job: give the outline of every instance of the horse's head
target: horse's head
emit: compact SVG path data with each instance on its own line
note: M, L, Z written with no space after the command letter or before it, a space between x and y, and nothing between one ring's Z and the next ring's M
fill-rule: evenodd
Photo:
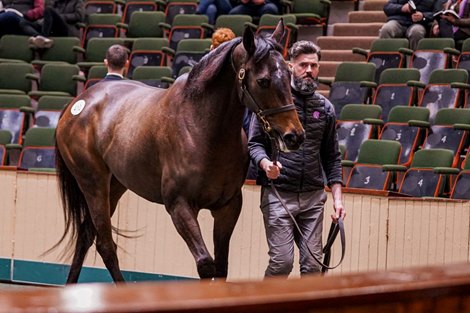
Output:
M291 92L289 68L282 55L282 49L279 44L284 34L284 25L281 19L272 35L268 37L255 37L252 31L247 27L244 33L242 43L233 52L232 59L234 69L238 78L238 89L241 100L251 111L255 113L266 131L277 140L279 148L283 151L298 149L304 140L305 134L296 112Z

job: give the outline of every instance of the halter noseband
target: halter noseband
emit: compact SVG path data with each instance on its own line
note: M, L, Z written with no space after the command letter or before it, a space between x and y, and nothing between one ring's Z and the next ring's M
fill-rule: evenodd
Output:
M262 124L264 131L269 134L272 132L272 127L269 122L265 117L267 116L276 114L288 111L295 110L295 105L292 103L282 107L267 109L263 110L253 97L249 91L246 84L246 74L247 70L242 66L238 72L238 79L240 83L240 88L239 93L240 101L245 104L249 110L256 114L257 118L259 119ZM233 58L231 56L231 61L232 67L235 73L237 72L235 66L233 62ZM246 97L248 99L247 104L243 102ZM233 49L232 51L232 56L233 56Z

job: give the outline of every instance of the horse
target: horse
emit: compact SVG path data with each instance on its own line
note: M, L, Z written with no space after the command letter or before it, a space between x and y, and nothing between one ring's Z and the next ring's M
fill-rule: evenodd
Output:
M130 80L102 82L88 89L64 108L56 129L56 167L65 219L65 230L58 244L68 237L74 247L72 262L66 284L77 282L87 252L93 243L115 283L124 281L119 264L112 232L117 230L111 225L111 218L123 193L128 189L150 201L164 205L180 235L184 240L195 260L199 277L203 279L227 278L229 241L241 210L243 185L248 165L247 140L241 129L245 105L261 119L283 151L298 149L303 141L305 134L294 107L290 87L290 73L279 46L284 32L284 26L281 20L270 37L256 37L248 27L242 37L225 43L205 56L189 73L179 77L169 89L158 89ZM200 209L209 209L214 219L214 259L210 254L203 240L197 218Z

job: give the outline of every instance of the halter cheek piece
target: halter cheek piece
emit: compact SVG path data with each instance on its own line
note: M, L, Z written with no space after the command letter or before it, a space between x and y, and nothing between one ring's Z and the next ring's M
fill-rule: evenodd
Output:
M240 84L240 88L239 93L240 101L251 111L256 114L257 117L262 124L264 131L270 135L273 131L272 127L269 122L266 118L266 116L273 115L284 112L288 111L295 110L295 106L293 103L283 106L277 108L265 109L263 110L253 97L249 91L247 87L246 80L246 76L247 70L242 66L238 72L238 79ZM231 58L233 70L236 72L235 66L233 62L233 58ZM245 98L248 100L245 102Z

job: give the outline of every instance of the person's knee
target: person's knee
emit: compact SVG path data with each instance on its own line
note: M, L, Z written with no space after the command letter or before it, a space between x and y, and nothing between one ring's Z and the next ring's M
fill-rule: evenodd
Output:
M413 27L409 29L408 36L409 38L418 39L418 40L424 38L426 34L426 29L423 27Z
M268 14L274 14L274 15L278 14L278 7L273 3L266 3L261 10L261 15Z
M217 14L217 8L214 4L210 4L207 9L206 11L206 15L208 16L210 25L211 24L214 24Z
M391 23L387 22L380 28L379 33L379 37L382 38L392 38L394 37L394 33L393 29L394 29L393 25Z
M293 268L293 257L287 256L282 256L284 257L279 257L274 260L271 260L265 274L267 275L265 276L278 276L289 275L291 272Z

